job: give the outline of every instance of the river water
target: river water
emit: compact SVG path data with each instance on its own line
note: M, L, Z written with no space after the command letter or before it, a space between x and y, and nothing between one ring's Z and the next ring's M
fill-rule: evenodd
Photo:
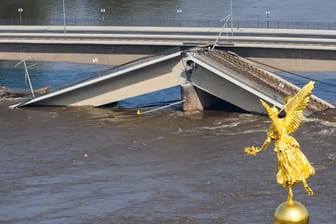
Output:
M243 148L249 145L261 146L269 123L267 117L247 114L208 111L201 115L188 116L178 111L167 111L163 113L137 116L134 111L128 110L100 108L29 108L12 110L5 107L11 102L2 102L0 108L0 181L0 223L7 223L200 223L272 223L274 210L286 197L286 190L275 183L276 155L271 148L255 158L244 155ZM309 198L305 193L300 183L295 189L295 198L307 207L311 216L311 223L335 224L336 212L336 153L335 149L336 111L332 110L307 118L295 135L305 153L316 169L317 174L308 181L316 194Z
M159 112L140 116L136 115L134 108L140 105L159 104L178 99L180 89L174 88L160 93L122 102L120 106L132 109L82 107L78 108L52 107L13 109L7 107L15 101L0 100L0 223L41 223L45 224L64 223L187 223L272 223L275 208L286 199L286 190L276 184L276 155L271 148L254 158L244 155L243 148L250 145L260 146L263 142L269 123L268 117L241 113L229 113L222 111L209 111L196 115L187 115L171 108ZM315 114L305 119L301 128L294 134L302 149L317 170L316 175L308 180L315 194L312 198L306 195L301 184L295 187L295 199L303 203L310 212L311 223L333 224L336 220L336 148L336 109ZM120 20L144 16L148 19L162 18L175 19L177 6L183 8L183 17L192 20L200 19L211 20L219 18L228 13L228 1L213 0L209 2L184 0L168 1L91 1L65 0L70 19L85 18L102 19L99 9L105 7L113 18ZM271 7L271 15L275 20L330 21L335 20L334 1L280 1L243 1L234 1L233 7L236 18L245 19L255 18L261 20L265 18L264 10ZM38 63L29 69L35 87L52 84L53 89L109 68L104 66L55 63ZM61 1L33 0L2 0L0 15L9 20L17 19L17 7L24 7L24 22L27 16L36 20L54 22L59 18L62 10ZM0 85L15 88L26 88L22 67L13 68L16 62L0 62ZM318 84L316 91L322 97L336 103L335 88L331 86L324 87ZM335 74L329 73L322 76L310 73L310 77L335 85Z
M84 25L88 24L95 25L122 25L143 24L147 25L154 24L176 25L179 17L183 25L208 25L215 21L219 21L222 18L231 13L231 0L212 0L206 2L202 0L144 0L140 1L136 0L92 0L88 1L78 0L64 0L64 4L66 19L66 23L72 25ZM234 20L253 21L267 21L266 9L271 12L268 16L270 21L303 22L329 22L334 23L336 20L336 15L334 11L336 4L335 0L324 0L323 3L315 0L297 0L293 1L285 0L281 1L275 0L262 0L258 1L250 0L232 0L232 12ZM44 24L63 25L63 9L62 0L1 0L0 15L0 24L20 24L20 18L18 9L22 9L21 18L23 24ZM176 9L182 9L182 13L178 14ZM103 14L100 9L106 9Z

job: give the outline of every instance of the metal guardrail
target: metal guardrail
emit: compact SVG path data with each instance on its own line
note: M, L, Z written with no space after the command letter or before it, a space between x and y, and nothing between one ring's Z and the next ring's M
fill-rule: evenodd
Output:
M328 22L310 22L290 21L252 21L254 20L248 21L241 21L237 20L239 21L234 21L234 27L237 28L260 28L281 29L298 29L319 30L336 30L336 23Z
M101 18L79 19L70 19L66 20L66 25L69 26L156 26L189 27L223 27L223 22L216 20L201 20L183 19L185 18L177 19L165 18L152 20L137 18L131 18L105 18L103 21ZM326 30L336 30L336 22L315 22L309 21L305 22L301 21L285 21L263 20L233 20L233 28L259 28L282 29L303 29ZM52 20L40 19L23 18L21 22L18 18L14 18L10 19L0 19L0 25L20 25L20 21L22 25L53 25L64 26L63 19Z

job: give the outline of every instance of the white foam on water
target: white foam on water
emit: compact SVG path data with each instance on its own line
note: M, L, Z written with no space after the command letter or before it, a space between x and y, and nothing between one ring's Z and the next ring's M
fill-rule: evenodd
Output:
M226 135L232 135L230 136L235 135L247 134L256 133L265 133L266 135L267 129L253 129L251 130L247 130L239 132L231 133L233 132L226 133Z
M330 136L334 135L335 129L330 129L332 130L328 129L324 129L316 133L319 135Z
M302 120L305 122L315 122L323 125L323 126L336 128L336 122L332 121L323 120L318 118L306 118L306 117Z
M201 130L214 130L221 129L230 128L238 126L241 122L235 122L228 124L224 124L217 126L212 127L206 126L199 128L196 129Z
M336 161L336 153L329 153L327 154L328 158L329 159L335 161Z
M324 125L324 126L336 128L336 122L327 121L323 121L320 123Z

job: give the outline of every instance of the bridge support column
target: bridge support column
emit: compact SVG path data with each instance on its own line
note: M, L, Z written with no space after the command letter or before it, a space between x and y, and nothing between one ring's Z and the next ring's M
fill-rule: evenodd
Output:
M182 105L182 108L184 112L192 112L190 113L198 112L202 112L204 109L202 103L196 90L192 84L190 83L185 84L181 85L182 98L184 101Z

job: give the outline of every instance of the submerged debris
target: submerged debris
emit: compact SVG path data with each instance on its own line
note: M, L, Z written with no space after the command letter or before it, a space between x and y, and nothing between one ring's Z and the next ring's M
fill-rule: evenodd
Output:
M29 91L25 90L15 90L5 87L1 87L0 90L0 98L14 98L31 97L32 95L33 94ZM34 91L35 96L41 95L45 94L49 92L50 88L49 86L45 86L47 87L42 87L35 90Z

